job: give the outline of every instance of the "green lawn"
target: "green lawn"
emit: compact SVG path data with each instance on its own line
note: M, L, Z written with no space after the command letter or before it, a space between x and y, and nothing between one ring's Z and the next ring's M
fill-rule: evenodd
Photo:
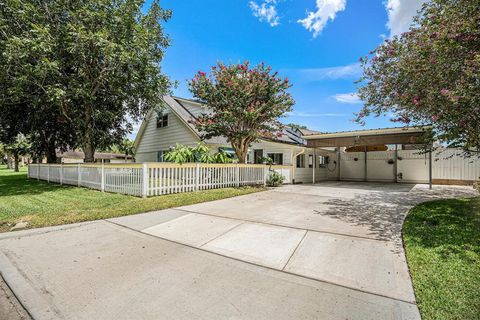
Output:
M480 197L469 199L452 199L435 201L421 204L412 209L406 219L403 231L407 258L413 281L417 301L423 320L436 319L480 319Z
M0 232L9 231L11 227L20 221L28 221L30 228L57 225L115 217L169 208L232 197L265 190L261 188L247 187L237 188L228 188L160 196L144 199L117 194L107 193L81 188L66 186L27 179L25 167L18 173L8 170L4 166L0 166Z

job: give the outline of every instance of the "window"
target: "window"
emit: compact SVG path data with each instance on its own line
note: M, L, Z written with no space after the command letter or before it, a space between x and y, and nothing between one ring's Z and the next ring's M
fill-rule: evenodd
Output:
M301 155L297 155L296 167L299 168L305 168L305 155L303 154L299 154Z
M327 163L327 158L329 157L325 156L319 156L319 168L323 168L326 167Z
M310 154L309 157L308 162L308 166L309 168L313 168L314 166L314 156Z
M157 162L166 162L164 158L165 155L167 151L163 150L159 151L157 153Z
M168 114L162 113L159 112L157 115L157 128L160 128L168 126Z
M268 158L272 159L273 164L278 165L283 165L283 153L268 153L267 156Z

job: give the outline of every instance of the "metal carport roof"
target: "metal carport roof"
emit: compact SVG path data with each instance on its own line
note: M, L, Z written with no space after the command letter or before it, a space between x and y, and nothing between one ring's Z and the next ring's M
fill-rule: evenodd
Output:
M323 133L302 136L307 142L307 147L342 147L359 145L366 146L389 144L419 144L424 143L426 134L433 127L429 126L414 126L410 127L402 127L378 129L365 130L349 131L329 133Z

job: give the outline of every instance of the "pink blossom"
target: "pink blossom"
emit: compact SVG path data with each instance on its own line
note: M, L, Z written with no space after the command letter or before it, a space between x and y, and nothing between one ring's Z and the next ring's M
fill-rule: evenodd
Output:
M416 95L413 99L413 104L417 106L418 105L420 104L420 98L417 96Z
M449 94L449 90L445 88L442 88L440 92L442 96L447 96Z
M435 122L440 118L436 115L435 115L431 117L432 122Z

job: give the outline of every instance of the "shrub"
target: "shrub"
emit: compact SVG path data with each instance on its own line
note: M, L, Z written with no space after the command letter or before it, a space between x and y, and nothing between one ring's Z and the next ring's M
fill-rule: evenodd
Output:
M271 187L277 187L283 184L285 177L279 173L275 171L274 171L268 176L267 181L267 185Z

